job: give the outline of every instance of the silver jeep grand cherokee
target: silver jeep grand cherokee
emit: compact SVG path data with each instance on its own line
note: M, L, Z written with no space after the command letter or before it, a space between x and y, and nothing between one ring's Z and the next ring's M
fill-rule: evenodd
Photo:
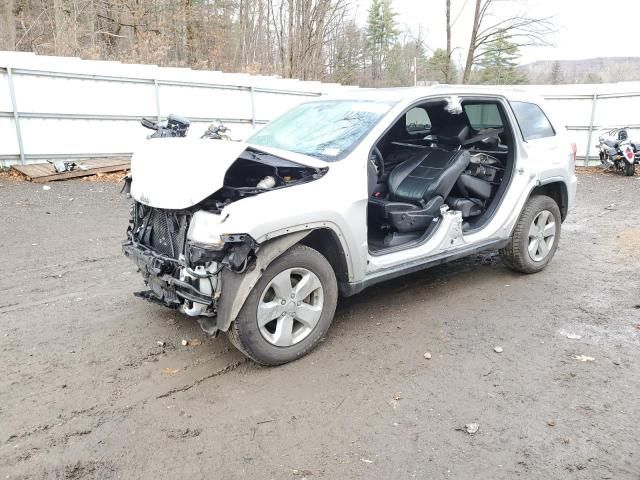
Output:
M204 330L211 334L225 331L235 346L258 363L272 365L293 361L311 351L326 333L332 321L339 295L350 296L378 282L483 251L499 249L506 265L522 273L538 273L552 260L560 239L561 226L576 196L575 150L545 112L542 102L515 92L461 87L355 91L344 98L325 97L297 106L252 135L246 142L183 138L152 138L132 158L131 196L135 200L123 252L139 266L148 289L138 295L197 318Z

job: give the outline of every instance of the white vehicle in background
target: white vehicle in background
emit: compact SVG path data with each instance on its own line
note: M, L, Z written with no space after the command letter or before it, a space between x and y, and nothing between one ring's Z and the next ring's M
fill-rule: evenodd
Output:
M435 88L364 90L339 98L324 97L293 108L243 142L182 138L151 139L133 157L130 191L134 201L124 252L138 265L149 289L138 295L196 317L204 331L213 334L225 331L235 346L258 363L277 366L307 354L324 337L332 321L339 295L349 296L379 282L482 251L499 249L506 265L522 273L540 272L552 260L560 239L561 226L576 196L575 147L554 127L537 99L513 92L451 86Z

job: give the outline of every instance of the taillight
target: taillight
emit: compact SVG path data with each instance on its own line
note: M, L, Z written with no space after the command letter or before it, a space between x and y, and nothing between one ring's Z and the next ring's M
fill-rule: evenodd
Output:
M572 142L571 144L573 159L574 162L576 162L577 156L577 146L575 142Z
M632 149L628 148L627 148L626 152L626 156L628 160L633 161L635 157L633 152Z

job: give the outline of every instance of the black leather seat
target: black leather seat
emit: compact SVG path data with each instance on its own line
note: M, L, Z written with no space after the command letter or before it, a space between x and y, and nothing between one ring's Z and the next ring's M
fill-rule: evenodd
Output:
M387 199L371 198L368 205L377 217L386 219L392 228L401 233L426 230L434 219L439 216L441 207L462 173L468 166L470 159L470 152L463 150L457 151L429 150L418 152L416 156L405 161L392 170L387 180L389 194Z

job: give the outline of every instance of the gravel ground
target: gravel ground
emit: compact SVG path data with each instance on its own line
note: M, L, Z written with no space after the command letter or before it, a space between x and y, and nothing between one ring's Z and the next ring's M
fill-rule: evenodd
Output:
M316 351L299 361L277 368L263 368L245 360L224 338L206 338L194 321L132 297L143 285L133 266L119 254L129 208L117 184L77 180L50 184L50 190L4 176L0 180L1 256L4 274L0 282L0 478L112 478L401 479L640 479L640 444L640 179L584 171L580 176L578 204L565 224L560 247L549 269L530 277L507 271L492 254L472 258L379 285L351 299L342 300L328 338ZM475 435L463 430L469 422L480 425Z

